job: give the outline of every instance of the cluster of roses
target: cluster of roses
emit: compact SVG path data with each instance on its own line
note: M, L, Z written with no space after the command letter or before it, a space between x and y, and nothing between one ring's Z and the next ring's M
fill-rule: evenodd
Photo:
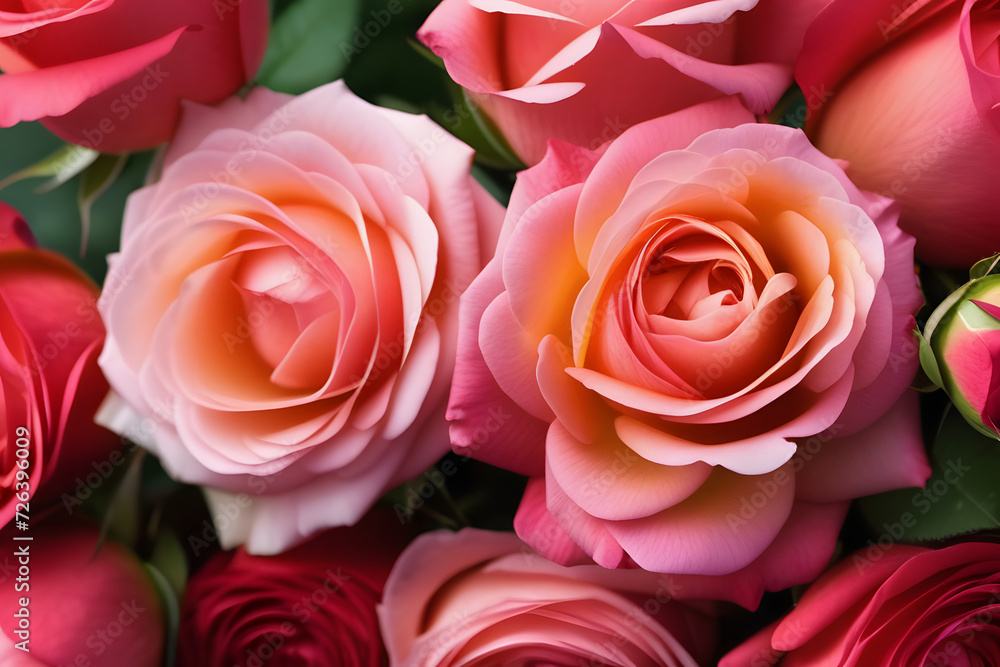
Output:
M919 355L914 318L923 301L913 263L966 268L1000 248L996 155L1000 146L1000 10L987 0L740 0L627 2L444 0L418 34L525 164L505 209L470 176L474 152L425 118L370 105L337 81L294 97L259 88L233 96L258 67L267 40L267 3L89 1L0 8L0 125L36 119L67 140L112 153L167 144L153 182L132 194L102 291L65 259L38 247L17 211L0 204L0 380L5 406L0 544L11 545L31 519L31 547L6 557L0 576L0 658L11 665L158 665L165 649L164 606L136 555L62 512L66 492L119 461L126 440L154 452L172 477L204 488L223 549L188 580L180 614L179 664L444 665L698 665L716 658L720 600L755 608L764 593L812 583L792 612L724 656L724 665L1000 664L1000 544L968 541L938 549L893 545L876 559L846 557L828 570L850 502L865 495L924 484L930 474L912 382L921 363L979 431L999 439L1000 279L987 272L945 301L928 323ZM373 506L386 491L421 474L450 450L528 477L511 534L466 529L412 535ZM762 121L794 82L805 93L808 133Z

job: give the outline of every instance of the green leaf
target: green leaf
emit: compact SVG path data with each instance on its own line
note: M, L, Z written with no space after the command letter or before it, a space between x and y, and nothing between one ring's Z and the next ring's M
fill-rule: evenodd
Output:
M155 587L162 603L166 625L165 630L165 652L163 662L164 667L174 667L176 663L176 650L179 633L180 611L179 600L165 575L156 567L149 563L143 563L144 569Z
M97 160L100 152L73 144L66 144L35 164L20 170L0 181L0 191L13 183L29 178L49 177L51 178L35 191L40 194L51 191L80 173Z
M108 501L101 527L102 541L108 534L117 541L127 545L135 545L138 539L142 466L145 455L145 450L137 450L128 463Z
M356 48L351 38L359 14L357 0L298 0L283 11L272 26L266 54L257 78L258 82L274 90L292 94L300 94L335 79L342 74Z
M976 280L990 274L1000 273L1000 254L997 254L979 261L970 269L970 280Z
M919 357L922 369L927 376L933 383L939 387L943 387L943 383L936 357L928 341L919 331L915 332L919 340Z
M804 94L797 85L793 85L784 94L767 117L768 122L798 129L802 129L805 125L808 109Z
M77 200L81 222L81 240L80 257L84 257L90 232L92 206L97 200L117 179L121 174L128 159L128 154L101 154L84 172L77 195Z
M183 546L173 531L169 529L162 529L157 536L149 562L161 572L178 599L182 599L185 591L188 577L188 567Z
M448 84L453 104L447 108L437 105L432 106L429 111L432 118L452 134L476 150L476 161L487 167L504 170L520 170L526 167L510 147L506 140L491 119L480 110L479 104L474 101L465 89L449 81Z
M871 527L892 541L913 542L940 540L976 531L1000 528L1000 443L982 435L968 425L957 409L948 409L935 440L931 476L923 489L905 489L868 497L860 501L861 510Z

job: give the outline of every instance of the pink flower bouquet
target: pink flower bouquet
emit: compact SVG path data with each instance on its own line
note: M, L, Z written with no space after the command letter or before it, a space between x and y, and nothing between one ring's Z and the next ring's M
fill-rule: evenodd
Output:
M997 665L1000 598L1000 236L997 213L1000 5L984 0L643 0L213 0L209 2L0 0L0 493L0 657L12 667L343 665L373 667L888 665Z

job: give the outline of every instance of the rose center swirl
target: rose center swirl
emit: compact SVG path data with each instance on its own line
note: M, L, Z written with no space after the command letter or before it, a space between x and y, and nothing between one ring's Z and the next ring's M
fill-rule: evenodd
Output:
M731 394L753 382L781 359L799 316L794 293L797 281L790 273L776 273L761 245L732 221L712 222L685 216L671 216L647 227L623 252L598 302L607 314L595 321L592 353L588 355L587 366L617 377L627 377L651 389L679 398L712 398Z

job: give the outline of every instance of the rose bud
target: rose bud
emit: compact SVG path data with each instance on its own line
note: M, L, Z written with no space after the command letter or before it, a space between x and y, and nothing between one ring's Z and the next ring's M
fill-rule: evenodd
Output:
M935 309L924 328L921 355L922 364L930 379L944 389L956 407L969 423L979 431L995 439L1000 439L1000 367L1000 275L992 274L973 280L952 294Z
M0 664L18 667L51 667L85 665L89 667L159 667L164 647L164 619L158 594L140 562L132 552L117 543L101 539L99 528L88 523L32 524L28 531L13 530L11 524L0 532L0 539L8 550L0 586Z
M228 96L253 77L263 57L267 40L269 15L268 0L85 0L81 2L5 2L0 13L0 124L7 128L21 121L37 120L63 139L104 152L125 152L153 147L171 138L183 99L212 104Z

